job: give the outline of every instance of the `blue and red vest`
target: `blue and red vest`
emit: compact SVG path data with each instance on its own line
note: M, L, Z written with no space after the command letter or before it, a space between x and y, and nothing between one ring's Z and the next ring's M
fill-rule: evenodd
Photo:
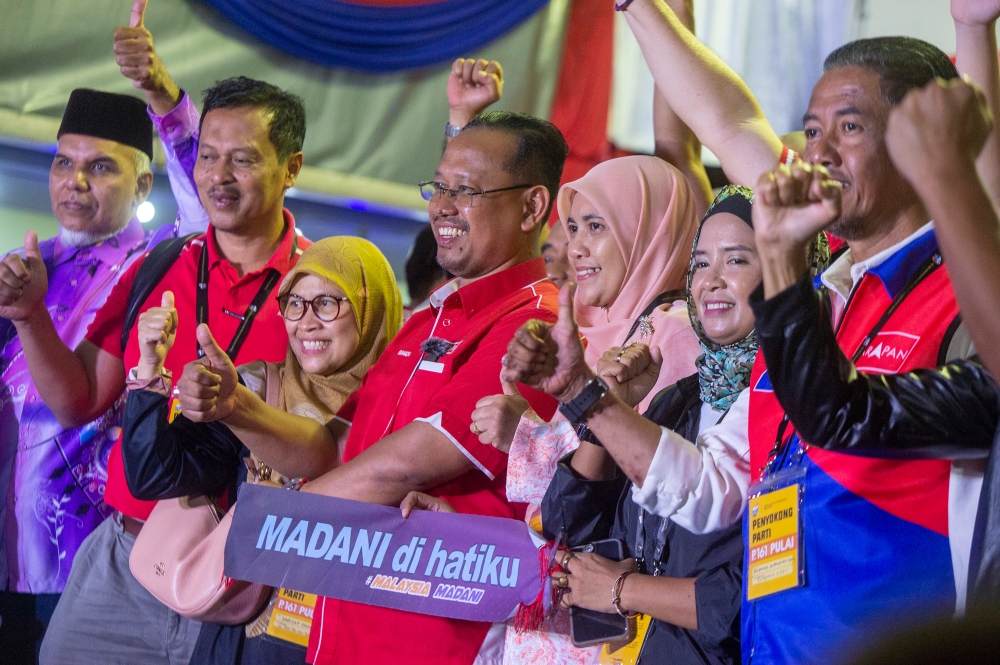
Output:
M899 625L955 610L956 590L949 539L948 513L950 462L945 460L904 461L863 457L811 447L787 428L785 454L779 455L775 470L797 465L805 470L801 510L805 585L751 601L744 597L742 642L743 662L807 664L838 659ZM941 365L960 314L945 266L935 268L901 301L873 339L865 340L894 300L938 251L934 232L926 232L864 275L847 304L837 331L837 343L849 358L864 345L856 368L867 373L892 374ZM784 412L772 389L762 354L758 354L751 377L749 435L752 479L759 480L775 445Z

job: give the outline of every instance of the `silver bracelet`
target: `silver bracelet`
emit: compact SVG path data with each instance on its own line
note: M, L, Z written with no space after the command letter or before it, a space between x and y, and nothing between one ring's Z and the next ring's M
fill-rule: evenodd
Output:
M620 596L623 589L625 578L633 573L635 571L625 571L614 582L612 590L612 603L619 615L630 620L638 615L638 613L634 613L630 614L626 611L622 609Z
M457 136L461 132L462 128L451 124L447 121L444 126L444 133L446 137L453 138Z

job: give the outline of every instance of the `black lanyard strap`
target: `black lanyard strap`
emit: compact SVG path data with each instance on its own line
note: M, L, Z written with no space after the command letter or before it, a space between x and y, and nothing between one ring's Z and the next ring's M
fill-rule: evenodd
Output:
M909 295L916 289L919 284L937 269L942 263L942 257L939 251L935 251L932 255L925 260L903 288L896 295L878 321L864 338L852 357L852 363L856 364L864 352L870 345ZM774 471L774 463L779 457L783 457L791 436L786 440L784 436L790 420L786 412L778 428L774 445L768 456L768 461L763 470L762 474L764 478ZM847 303L841 316L841 321L837 324L843 323L850 302ZM852 297L857 289L852 289Z
M241 317L237 317L241 322L227 348L226 353L231 360L235 359L247 336L254 318L282 276L279 271L273 268L268 268L266 276L257 293ZM202 248L199 265L196 301L196 315L198 323L208 323L208 308L209 260L207 243L211 242L211 238L207 238L206 243ZM205 355L200 343L196 351L199 358ZM293 255L296 250L297 242L293 242Z

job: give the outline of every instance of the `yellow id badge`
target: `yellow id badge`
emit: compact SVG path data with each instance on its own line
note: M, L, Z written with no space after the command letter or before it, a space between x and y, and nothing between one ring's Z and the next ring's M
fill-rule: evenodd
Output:
M648 615L640 614L635 618L636 626L635 637L626 643L618 642L605 643L602 647L598 661L600 665L636 665L652 618Z
M795 483L770 491L766 491L750 498L748 506L749 531L747 552L748 564L746 580L748 601L802 585L803 581L800 562L801 531L800 526L800 483Z
M308 646L308 640L317 596L283 588L279 590L265 634L302 646Z
M179 401L176 397L172 397L170 401L168 415L168 423L172 423L177 416L181 414L182 409Z

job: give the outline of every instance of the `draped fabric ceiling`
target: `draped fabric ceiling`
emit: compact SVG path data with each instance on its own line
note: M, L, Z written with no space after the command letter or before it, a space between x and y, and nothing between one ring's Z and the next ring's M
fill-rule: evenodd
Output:
M447 118L446 85L452 54L434 64L379 74L314 64L262 43L201 0L150 0L144 22L153 34L157 50L176 81L200 103L200 91L221 79L239 74L266 80L303 97L307 111L306 164L333 172L411 185L433 174L443 147L442 127ZM0 0L0 87L0 133L17 134L15 125L29 125L40 118L51 120L51 142L70 91L79 86L133 94L139 94L119 72L111 50L113 29L128 22L131 0ZM467 31L461 21L453 21L450 35L457 39L454 53L501 61L507 81L503 100L495 107L549 118L560 67L569 0L534 1L535 11L487 43L469 44L460 41ZM399 11L442 13L452 1L405 7L360 7L393 15ZM314 10L326 6L330 15L338 13L347 3L312 1ZM522 2L477 2L468 6L520 6ZM311 3L262 1L258 4L303 6ZM390 32L389 22L372 22ZM427 24L442 29L436 17ZM359 47L357 58L368 49Z

